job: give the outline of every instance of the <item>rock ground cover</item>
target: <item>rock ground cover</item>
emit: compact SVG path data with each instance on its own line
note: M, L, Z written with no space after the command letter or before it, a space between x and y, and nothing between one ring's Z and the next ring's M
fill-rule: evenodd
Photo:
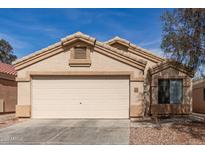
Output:
M174 119L161 119L158 125L154 121L136 122L131 122L130 133L130 144L140 144L140 145L144 144L148 145L153 144L157 145L160 144L169 144L167 145L174 144L180 144L178 145L187 144L205 144L205 125L204 121L200 121L194 120L187 118L182 118L176 119L172 118Z

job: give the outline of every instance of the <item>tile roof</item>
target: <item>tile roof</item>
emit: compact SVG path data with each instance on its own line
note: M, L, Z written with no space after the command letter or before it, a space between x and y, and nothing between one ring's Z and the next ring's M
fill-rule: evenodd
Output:
M156 73L160 70L164 70L166 68L171 67L182 72L187 74L191 77L195 76L194 75L194 71L190 68L181 63L178 62L173 60L168 60L168 59L164 61L160 63L159 63L156 65L150 68L150 70L149 70L151 74L155 74Z
M9 75L16 76L17 74L15 70L13 65L11 65L0 62L0 73L8 74Z
M166 60L164 58L158 55L156 55L149 51L136 45L125 39L121 38L118 36L115 37L105 42L103 42L109 45L110 45L116 42L121 42L128 47L132 48L133 49L138 50L139 53L140 51L144 54L151 56L156 59L157 59L162 62L162 61Z
M136 56L132 54L124 52L123 51L113 47L105 43L98 41L96 41L96 39L80 32L76 32L76 33L69 35L66 37L61 39L60 42L58 42L52 45L48 46L48 47L35 52L29 55L15 61L12 63L15 67L17 71L18 69L17 67L21 65L22 61L25 64L28 59L31 58L35 59L35 56L39 56L44 53L55 48L60 47L65 43L76 39L80 39L88 42L94 45L96 44L98 46L111 51L115 54L117 53L118 54L128 59L134 61L132 62L137 63L141 65L143 66L141 67L145 67L147 63L147 62L141 59L140 59Z

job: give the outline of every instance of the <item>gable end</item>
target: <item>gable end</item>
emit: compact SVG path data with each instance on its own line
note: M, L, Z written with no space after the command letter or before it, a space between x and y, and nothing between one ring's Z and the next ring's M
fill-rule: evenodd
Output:
M146 66L147 62L143 60L139 59L135 56L132 55L128 53L124 53L124 51L117 49L106 44L98 41L96 41L96 39L84 34L83 34L79 32L76 33L68 36L64 38L59 42L46 48L36 52L28 56L26 56L18 60L17 60L13 63L15 67L16 70L19 70L38 62L55 55L61 52L65 51L65 49L69 49L74 44L77 42L83 42L88 45L93 47L95 51L110 57L114 59L124 63L141 70L144 70Z

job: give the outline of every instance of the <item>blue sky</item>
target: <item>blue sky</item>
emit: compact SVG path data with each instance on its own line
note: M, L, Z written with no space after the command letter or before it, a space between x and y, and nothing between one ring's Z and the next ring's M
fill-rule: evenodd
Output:
M80 31L94 37L100 41L105 41L117 36L124 38L139 46L149 50L157 54L162 54L160 47L161 35L162 29L161 25L160 16L166 9L0 9L0 37L10 42L14 49L14 52L19 58L40 49L59 41L61 38L76 32Z

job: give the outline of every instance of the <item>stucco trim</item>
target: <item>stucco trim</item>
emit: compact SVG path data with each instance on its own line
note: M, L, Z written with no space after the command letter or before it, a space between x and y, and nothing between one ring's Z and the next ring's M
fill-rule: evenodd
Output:
M156 115L166 115L173 114L171 115L182 114L190 114L191 112L191 105L189 104L152 104L151 107L152 105L151 110L151 114Z
M190 85L191 84L187 81L187 79L188 81L187 76L183 75L184 76L170 76L172 75L168 76L165 76L155 75L152 81L151 86L154 87L158 87L158 80L161 79L179 79L183 80L183 87L189 87Z
M194 74L193 73L190 69L181 64L177 62L166 60L168 61L165 61L161 63L160 63L153 67L149 69L150 74L153 75L169 68L172 68L179 71L184 73L190 77L193 77Z
M131 75L130 81L135 82L144 82L145 78L144 80L144 77L132 77Z
M77 71L61 72L48 72L42 71L44 72L38 71L28 72L27 77L25 78L16 78L16 81L19 82L30 82L33 75L34 76L129 76L130 78L130 82L144 82L144 77L142 76L138 77L134 77L134 73L133 72L125 71Z
M144 116L144 107L140 104L141 105L136 104L132 104L131 106L130 104L130 118L144 117L142 116Z
M16 117L26 117L30 118L31 116L31 105L16 105Z
M69 65L72 66L76 66L87 67L85 66L89 67L91 64L91 60L89 59L70 59L69 61Z
M90 39L82 38L80 37L82 36L77 37L77 35L75 39L75 37L73 37L66 39L61 39L62 45L65 46L66 46L79 41L85 42L85 43L90 45L93 46L95 45L95 41Z
M30 82L30 77L24 78L18 78L17 76L16 81L19 82Z

